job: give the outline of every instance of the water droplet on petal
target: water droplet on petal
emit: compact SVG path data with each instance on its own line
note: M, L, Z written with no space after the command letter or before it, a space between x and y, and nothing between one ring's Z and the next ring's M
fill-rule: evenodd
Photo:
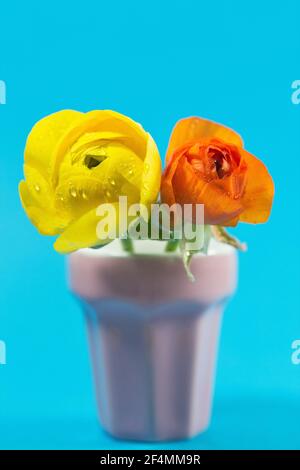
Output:
M82 190L81 194L83 199L86 200L88 199L88 196L85 190Z
M130 176L133 175L133 169L131 168L129 168L128 173Z
M75 198L77 197L77 192L75 188L73 187L71 187L69 191L71 196Z
M109 199L111 196L111 192L108 190L107 191L106 189L105 194Z
M37 183L34 187L35 191L39 193L41 189L39 185Z
M116 183L114 179L110 178L109 181L110 183L113 187L116 186Z

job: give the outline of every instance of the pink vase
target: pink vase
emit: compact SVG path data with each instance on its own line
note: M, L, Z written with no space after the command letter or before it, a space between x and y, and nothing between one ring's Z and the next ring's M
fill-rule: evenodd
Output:
M180 258L176 255L161 256L127 255L112 256L101 250L81 250L69 256L69 279L71 289L80 300L86 315L88 333L100 419L106 431L118 438L148 441L158 441L187 438L203 431L208 427L210 419L216 358L220 325L224 306L235 290L237 277L237 258L234 250L227 246L207 256L194 256L190 267L196 278L194 283L188 280Z

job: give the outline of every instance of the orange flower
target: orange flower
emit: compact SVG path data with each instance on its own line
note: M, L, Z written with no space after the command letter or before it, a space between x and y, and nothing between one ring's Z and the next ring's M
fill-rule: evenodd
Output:
M205 224L215 225L234 226L240 221L251 223L265 223L270 215L274 193L274 186L271 176L263 163L244 149L241 137L234 131L216 123L201 118L193 117L181 120L176 124L171 136L166 158L167 165L162 178L161 192L162 202L172 205L174 203L185 204L204 203Z

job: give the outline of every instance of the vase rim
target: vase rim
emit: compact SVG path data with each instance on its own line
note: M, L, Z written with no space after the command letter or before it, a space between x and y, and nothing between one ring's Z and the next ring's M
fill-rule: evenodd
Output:
M178 250L174 252L165 252L166 241L148 240L134 240L134 253L129 253L124 251L119 240L115 240L104 247L97 249L89 248L85 248L78 250L78 253L88 257L95 258L130 258L134 259L139 258L162 258L171 259L169 258L177 259L181 257L181 253ZM205 255L201 253L195 253L194 257L200 258L203 257L213 257L221 255L232 255L236 250L231 246L212 239L209 246L208 253Z

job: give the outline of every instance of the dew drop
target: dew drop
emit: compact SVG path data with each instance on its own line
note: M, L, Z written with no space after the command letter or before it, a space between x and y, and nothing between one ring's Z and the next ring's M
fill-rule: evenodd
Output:
M129 176L133 175L133 169L131 168L129 168L128 173L128 175L131 175Z
M88 199L88 196L85 190L84 191L83 189L81 194L83 199L86 200Z
M75 188L73 187L71 187L69 191L71 196L75 198L77 197L77 192Z
M108 190L106 190L105 193L108 198L112 197L111 196L111 192Z
M37 183L34 187L34 188L37 193L39 193L41 189L39 185Z
M116 185L116 183L114 179L110 178L109 181L111 185L111 186L115 187Z

